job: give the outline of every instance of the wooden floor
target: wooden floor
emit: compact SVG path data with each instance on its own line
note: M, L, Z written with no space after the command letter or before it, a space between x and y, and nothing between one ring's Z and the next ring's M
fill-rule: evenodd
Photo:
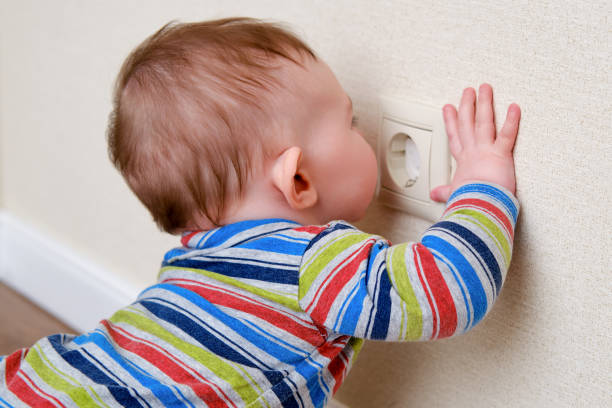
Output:
M75 331L51 315L5 285L0 283L0 356L9 354L18 349L24 347L28 347L41 338L56 333L75 333Z

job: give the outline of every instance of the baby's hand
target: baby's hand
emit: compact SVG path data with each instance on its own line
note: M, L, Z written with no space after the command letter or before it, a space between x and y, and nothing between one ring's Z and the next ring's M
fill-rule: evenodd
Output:
M521 113L518 104L511 104L508 110L505 122L500 132L496 132L494 118L492 89L490 85L484 84L479 87L478 102L473 88L465 88L461 99L458 113L454 106L449 104L443 107L443 114L451 152L457 163L456 171L450 185L438 186L430 192L431 199L440 202L446 202L452 193L460 186L472 181L479 181L495 183L504 187L514 194L515 190L515 176L513 156L512 152L517 135Z

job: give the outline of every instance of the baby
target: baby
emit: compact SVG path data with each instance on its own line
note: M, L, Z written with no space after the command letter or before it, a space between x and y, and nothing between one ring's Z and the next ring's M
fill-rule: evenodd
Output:
M182 234L182 246L166 253L157 284L142 291L137 300L83 335L53 335L0 360L0 406L103 406L322 407L338 389L366 339L393 341L438 339L464 333L482 320L497 298L510 263L514 227L518 212L512 151L518 131L520 109L512 104L500 133L495 130L491 86L481 85L477 99L472 88L464 90L458 112L451 104L442 108L451 151L458 164L451 184L433 189L431 199L448 203L442 219L427 230L419 243L392 245L384 238L364 233L344 221L360 220L374 195L378 172L374 153L355 125L350 100L327 65L304 43L279 26L243 17L198 23L166 25L136 48L124 63L118 78L108 135L110 158L163 231Z

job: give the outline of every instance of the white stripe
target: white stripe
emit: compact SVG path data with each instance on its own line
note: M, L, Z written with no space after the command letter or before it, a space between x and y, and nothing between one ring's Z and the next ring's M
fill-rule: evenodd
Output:
M92 399L97 401L103 405L108 406L106 403L104 403L91 387L78 382L78 381L66 373L56 368L49 360L50 359L42 348L40 343L37 343L32 347L39 353L42 363L57 375L72 386L80 388L84 390Z
M311 321L299 317L293 310L287 309L278 303L274 302L265 303L265 302L243 294L237 286L229 286L231 290L218 285L216 280L214 285L199 281L195 282L195 281L184 282L173 279L169 279L164 282L167 283L174 283L178 285L195 286L205 288L209 290L214 291L238 298L249 303L262 307L279 314L299 324L303 327L319 331L318 330L315 324ZM239 313L246 313L258 319L258 316L248 313L250 312L216 304L215 304L218 308ZM270 325L272 324L266 321L266 324Z
M112 328L120 332L124 336L129 338L135 342L146 345L160 352L164 355L200 381L209 385L216 390L216 395L225 402L230 405L236 406L233 402L223 397L222 387L210 381L188 365L156 343L136 337L136 336L120 326L109 322ZM136 354L129 352L145 363L152 366L156 369L160 371L160 373L168 377L168 374L165 373L149 361ZM174 390L174 394L176 395L177 399L184 400L184 397L179 394ZM177 385L188 387L188 385L176 382Z
M110 377L116 380L122 388L129 392L134 398L140 401L145 405L159 406L162 407L161 403L154 394L150 394L150 398L155 398L155 400L146 399L138 394L135 393L134 388L135 383L140 387L140 383L122 366L118 363L96 344L92 342L88 342L87 344L83 344L79 350L81 356L87 360L93 365ZM134 379L132 383L125 381L128 378ZM104 365L97 362L101 360L104 360ZM84 351L88 351L93 355L91 356ZM119 372L124 373L119 377ZM86 349L91 348L91 350Z
M20 370L18 371L17 372L17 376L23 380L29 387L30 390L42 398L46 400L50 403L57 407L62 407L62 405L58 405L58 403L53 399L46 395L40 390L38 388L33 381L28 378L25 374L25 373Z
M452 245L448 239L444 240L454 247L463 255L466 260L473 268L481 283L484 292L487 298L487 311L497 297L497 290L495 284L495 280L491 272L488 267L487 263L483 260L478 251L459 235L447 229L437 228L431 228L429 232L437 232L436 236L442 239L445 239L439 235L444 234L453 238L465 248L469 250L466 252L461 250L458 245ZM467 258L475 258L479 262L470 262ZM496 263L500 266L498 259L496 257ZM482 237L478 236L478 238L482 240ZM471 228L470 232L474 232ZM460 225L467 227L458 223ZM483 277L483 272L485 276Z
M420 254L416 249L416 245L413 245L412 248L413 252L416 256L418 264L417 272L420 276L425 285L428 294L429 292L428 304L431 310L431 304L433 304L434 310L431 311L435 313L436 319L436 327L432 329L431 337L434 339L438 338L440 329L440 316L436 301L430 286L423 267Z
M180 349L151 333L139 329L124 322L121 322L114 325L125 330L129 328L134 334L147 341L154 342L158 342L160 347L164 347L172 351L173 354L181 356L182 361L190 367L198 367L198 370L202 370L205 378L213 379L219 383L225 384L225 386L218 385L226 394L230 394L234 401L242 400L234 388L236 384L231 383L220 377L208 367L195 359L190 355ZM237 373L241 375L245 382L251 385L261 393L266 384L262 384L254 383L251 376L244 367L230 360L226 360L206 349L206 352L215 356L222 360L234 369ZM140 305L134 305L126 309L143 317L150 320L152 315L146 310L141 310L136 306L143 307ZM173 333L169 332L173 336L177 337L179 340L192 346L203 348L201 344L196 341L189 342L187 338L180 338ZM143 360L142 361L152 366L149 361Z
M470 322L470 326L465 328L468 330L473 327L474 317L474 309L471 300L470 293L461 276L453 263L448 260L442 253L430 249L430 251L445 262L443 265L445 268L449 268L457 284L463 291L458 291L457 296L461 296L462 303L454 302L457 311L457 305L460 304L464 306L464 309ZM461 327L465 327L467 324L467 320L461 323L463 323ZM447 286L450 290L450 282L446 280ZM459 318L462 314L457 313ZM458 320L457 328L459 328L459 322Z
M309 302L310 306L306 311L308 314L319 303L319 299L334 279L334 277L342 271L344 267L358 257L360 253L370 242L374 242L376 240L370 237L363 241L358 242L345 249L342 253L336 255L332 261L324 266L322 272L328 272L326 273L319 273L308 292L313 292L313 287L315 287L314 294L315 297ZM324 277L324 282L320 282L320 285L315 285L316 281ZM341 260L337 265L333 265L331 262ZM345 257L348 253L349 256Z

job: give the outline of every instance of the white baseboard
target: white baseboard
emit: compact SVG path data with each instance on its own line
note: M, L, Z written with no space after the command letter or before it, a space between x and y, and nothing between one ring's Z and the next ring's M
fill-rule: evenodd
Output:
M0 211L0 281L13 288L79 332L87 331L95 327L100 319L108 317L115 311L133 302L138 293L138 289L108 273L94 263L80 256L68 247L43 234L35 228L25 223L6 211Z

